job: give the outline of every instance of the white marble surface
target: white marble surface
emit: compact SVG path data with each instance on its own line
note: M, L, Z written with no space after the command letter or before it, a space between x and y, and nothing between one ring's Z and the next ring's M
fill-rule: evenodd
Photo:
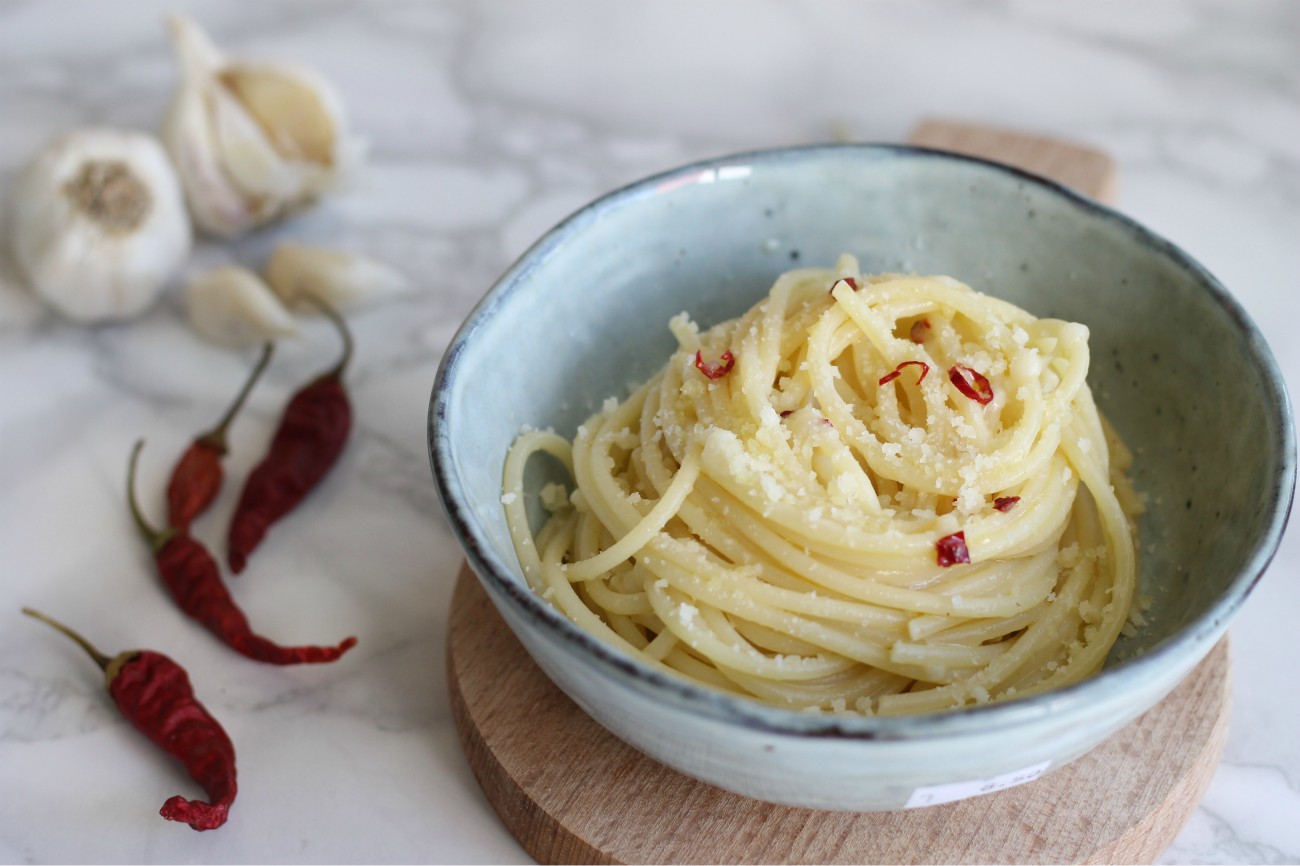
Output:
M1233 289L1272 343L1294 392L1300 382L1300 255L1300 7L1289 0L1177 2L661 3L210 3L186 6L235 54L290 56L315 65L336 80L373 150L370 168L355 187L293 223L232 245L201 244L190 266L261 261L278 239L293 237L365 251L404 269L420 287L416 296L354 317L360 350L350 378L359 420L349 450L327 484L266 545L233 590L261 630L286 641L362 640L346 661L327 668L272 669L239 659L179 615L155 583L122 501L124 466L132 439L147 434L141 489L159 492L178 449L218 415L251 359L200 344L185 327L175 293L133 324L87 329L62 322L10 284L0 291L0 862L501 862L527 859L487 806L462 758L450 719L444 672L445 614L459 559L429 479L424 426L429 391L441 350L479 295L532 238L581 203L616 185L683 161L740 149L832 139L901 140L919 117L940 113L1073 137L1108 149L1119 161L1121 208L1185 247ZM1300 697L1293 688L1300 557L1294 531L1233 629L1236 685L1228 751L1205 801L1166 857L1167 862L1300 862ZM171 3L0 3L0 195L43 139L85 123L156 128L175 76L160 24ZM185 662L205 703L225 724L238 746L241 790L230 824L201 835L155 817L165 797L194 788L114 713L91 666L68 643L17 614L27 603L79 626L107 649L152 646ZM284 346L234 432L231 488L254 462L287 395L335 351L330 332L314 325L298 343ZM230 490L196 532L218 542L236 495Z

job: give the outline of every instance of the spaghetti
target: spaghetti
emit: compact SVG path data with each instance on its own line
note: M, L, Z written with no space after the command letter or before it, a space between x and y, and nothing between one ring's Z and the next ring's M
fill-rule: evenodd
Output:
M1136 584L1135 517L1141 505L1124 475L1132 456L1097 411L1087 384L1088 330L1080 324L1040 318L946 277L863 276L847 254L834 269L799 269L782 274L766 299L742 316L702 332L682 313L668 324L680 347L663 369L622 402L612 398L567 441L553 432L525 431L506 456L503 503L523 572L531 587L583 629L645 662L724 690L784 707L886 714L929 712L1039 693L1081 680L1099 669L1128 619ZM525 513L524 467L537 451L553 455L573 477L573 490L550 484L540 494L551 515L535 535Z

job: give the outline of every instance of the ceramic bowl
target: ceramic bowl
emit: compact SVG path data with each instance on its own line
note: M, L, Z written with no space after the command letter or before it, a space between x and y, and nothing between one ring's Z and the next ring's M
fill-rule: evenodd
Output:
M586 206L543 237L511 267L471 314L442 358L430 406L429 441L435 482L468 561L509 626L547 675L590 715L623 740L684 773L749 797L815 809L886 810L959 796L1040 775L1081 755L1160 700L1211 650L1261 575L1279 543L1295 485L1295 445L1289 403L1276 364L1255 326L1227 290L1189 256L1132 220L1040 178L988 162L910 147L849 145L759 151L687 166L627 186ZM738 315L764 296L777 275L792 266L831 266L844 250L858 256L865 271L942 273L1043 315L1084 322L1091 330L1091 386L1102 410L1137 454L1132 477L1150 505L1142 521L1142 593L1154 598L1147 627L1118 645L1100 675L1052 694L940 714L883 718L805 713L768 707L653 671L585 634L528 590L513 550L500 501L503 456L523 426L552 427L568 438L607 396L623 396L663 364L675 346L665 323L683 309L703 326ZM540 487L545 466L528 479Z

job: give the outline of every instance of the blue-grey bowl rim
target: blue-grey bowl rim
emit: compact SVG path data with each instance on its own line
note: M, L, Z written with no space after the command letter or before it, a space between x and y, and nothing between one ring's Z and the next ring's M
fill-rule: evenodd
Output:
M842 738L865 740L922 740L1014 728L1088 701L1110 686L1116 674L1133 676L1161 665L1164 657L1185 652L1190 644L1205 642L1197 658L1209 651L1208 639L1219 634L1262 577L1277 550L1289 518L1296 485L1296 446L1292 410L1285 383L1266 341L1244 309L1207 269L1182 249L1123 214L1051 180L1008 165L946 151L901 144L847 143L795 146L739 152L675 167L620 187L583 206L548 231L506 270L468 315L444 352L432 387L427 430L431 467L442 506L474 572L529 621L561 639L570 650L589 657L617 679L620 675L699 716L784 736ZM1192 273L1242 332L1251 355L1261 367L1274 409L1278 438L1273 444L1283 469L1273 485L1268 528L1252 549L1248 562L1218 601L1154 648L1070 686L1037 696L929 714L894 716L856 716L848 714L813 714L766 705L659 672L620 654L574 624L521 583L504 576L518 569L502 561L475 527L469 507L457 500L458 480L445 427L447 385L479 323L505 302L521 279L539 266L562 241L602 214L653 192L663 182L736 163L777 162L852 151L896 157L907 156L972 163L1042 188L1090 214L1112 221L1147 247Z

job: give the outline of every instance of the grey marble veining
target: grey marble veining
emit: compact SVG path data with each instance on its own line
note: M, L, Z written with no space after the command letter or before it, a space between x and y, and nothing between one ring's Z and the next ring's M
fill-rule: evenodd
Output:
M1123 2L726 2L234 3L184 3L231 54L294 57L334 79L372 151L369 168L353 187L302 218L231 244L201 243L188 270L230 261L259 264L282 239L354 248L400 267L419 288L413 295L353 318L360 350L349 378L359 418L351 446L328 483L270 540L232 590L259 629L286 642L328 642L356 633L362 642L344 664L318 669L269 669L235 657L178 614L157 585L122 502L129 444L146 434L140 484L156 517L169 464L193 434L215 421L252 358L206 346L189 333L175 292L135 323L87 329L61 322L18 287L0 258L0 861L205 862L502 862L526 857L497 821L464 764L449 716L444 670L445 613L460 558L437 505L425 455L424 414L439 355L465 314L501 271L544 230L590 198L655 170L733 150L841 138L899 141L921 116L948 115L1081 139L1117 157L1120 208L1186 248L1234 291L1267 336L1293 389L1300 383L1300 345L1291 337L1300 314L1300 148L1300 5L1284 0ZM10 1L0 7L0 200L27 158L50 136L88 123L156 129L176 77L161 24L172 3ZM1291 689L1300 556L1292 533L1233 629L1235 694L1228 750L1206 798L1164 862L1300 862L1300 697ZM237 741L242 789L228 827L198 835L154 815L166 796L193 788L118 717L101 693L97 672L72 645L16 613L26 603L75 624L108 652L139 645L166 651L188 667L201 697ZM236 486L256 460L287 395L334 356L333 334L318 322L282 349L234 431L227 493L195 531L215 546L233 511Z

